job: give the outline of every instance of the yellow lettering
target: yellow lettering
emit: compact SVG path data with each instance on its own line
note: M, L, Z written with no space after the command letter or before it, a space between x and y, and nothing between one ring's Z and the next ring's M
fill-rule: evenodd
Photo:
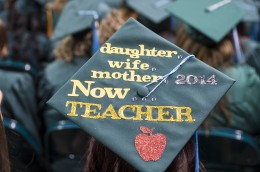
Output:
M109 98L115 98L116 96L120 99L124 99L127 94L130 90L130 88L123 88L125 89L119 88L103 88L105 89L107 94ZM114 93L112 93L112 90L114 90ZM123 91L125 93L122 93L122 89Z
M111 79L110 74L108 71L103 72L101 71L97 71L91 70L92 74L91 78L96 78L103 79L103 78L107 79Z
M143 120L142 115L146 116L145 120L148 121L157 121L154 119L153 118L152 114L153 106L144 106L146 107L137 105L135 106L137 110L136 111L136 118L133 120ZM142 111L143 108L145 111Z
M140 65L140 69L143 70L148 70L149 68L149 64L147 63L143 63Z
M176 122L183 122L184 120L183 121L182 116L186 116L186 120L184 121L188 122L192 122L196 120L192 118L191 113L191 108L189 107L176 107Z
M107 46L103 46L100 48L100 52L108 54L111 54L110 50L111 46L111 45L112 44L108 43L103 44Z
M106 91L104 89L97 87L95 88L93 88L90 93L92 97L93 96L95 98L101 98L105 96L106 95Z
M173 115L170 115L169 117L169 111L165 111L167 112L163 111L168 108L169 109L174 109L174 107L172 106L156 106L156 107L158 110L158 121L165 121L167 122L174 121ZM167 117L169 118L164 118Z
M99 111L101 108L101 104L94 104L84 103L85 107L85 113L81 115L82 117L86 118L97 119L101 118L100 113L98 113L96 114L96 111L98 109ZM90 108L94 106L97 107L97 109L93 109ZM97 115L94 116L90 114L95 114Z
M179 53L176 51L170 51L166 50L167 54L165 57L167 57L171 58L173 53L175 55Z
M121 107L120 107L118 111L119 118L120 116L122 119L129 120L133 120L136 118L132 117L127 117L125 116L124 111L127 109L131 109L132 111L133 112L134 112L136 108L134 107L136 106L130 105L125 105Z
M157 56L164 57L165 57L166 52L163 50L159 50Z
M79 80L71 80L72 83L73 81L73 86L72 93L67 95L71 97L72 96L78 97L79 95L80 94L76 94L76 89L78 88L85 96L89 96L90 90L91 83L92 84L96 82L92 81L86 81L84 82L88 84L88 86L87 90Z
M151 80L151 76L147 75L145 75L142 77L142 81L145 82L150 82Z
M70 116L75 117L79 115L76 113L77 107L77 105L81 106L79 107L82 108L82 104L84 103L80 102L76 102L68 101L66 102L66 106L67 108L69 104L71 104L70 113L67 114L67 116Z
M102 104L98 104L90 103L79 102L67 101L66 103L66 107L70 106L70 112L66 115L72 117L77 117L79 116L77 112L79 110L84 110L84 114L79 115L84 118L95 119L103 119L110 118L114 120L128 120L141 121L146 120L144 121L165 122L192 122L196 121L191 114L191 108L189 107L164 106L154 106L132 105L124 105L118 108L117 112L111 103L107 108L102 108Z
M110 104L107 108L102 115L102 118L112 117L110 118L116 120L122 119L121 118L117 116L116 112L113 106Z

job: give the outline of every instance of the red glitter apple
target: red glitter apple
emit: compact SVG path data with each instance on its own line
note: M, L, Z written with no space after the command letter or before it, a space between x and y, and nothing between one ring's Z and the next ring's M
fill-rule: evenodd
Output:
M155 128L150 129L146 127L142 126L140 126L140 130L144 133L142 134L138 134L135 139L135 146L137 151L141 157L144 161L156 161L160 159L163 153L166 146L166 136L160 133L153 135L152 133L154 129Z

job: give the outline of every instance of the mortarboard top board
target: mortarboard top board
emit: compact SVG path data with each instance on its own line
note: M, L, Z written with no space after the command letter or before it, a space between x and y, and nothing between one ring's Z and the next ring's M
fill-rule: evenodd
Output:
M160 23L171 15L166 11L165 8L171 1L172 0L159 0L161 1L155 0L125 0L127 6L136 11L143 16L147 18L156 24Z
M165 171L207 116L219 100L233 84L234 80L215 69L202 62L193 56L153 32L135 20L130 18L90 59L87 63L82 66L47 103L56 109L62 114L74 122L87 132L138 170L144 172L160 172Z
M167 5L166 9L173 15L181 20L185 23L198 31L202 34L206 36L216 43L222 40L231 30L233 28L244 18L245 11L229 0L198 0L194 1L190 0L178 0Z
M100 15L103 15L104 11L99 11L100 9L100 4L98 1L94 0L72 0L68 1L64 8L56 26L53 34L51 38L52 41L56 41L65 37L66 36L82 31L87 29L91 29L93 25L94 21L98 19ZM101 7L102 9L100 10L106 10L105 8Z

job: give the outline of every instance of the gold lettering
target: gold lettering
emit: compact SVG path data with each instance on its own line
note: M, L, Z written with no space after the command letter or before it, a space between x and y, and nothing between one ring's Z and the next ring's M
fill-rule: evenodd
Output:
M143 70L148 70L149 68L149 64L147 63L143 63L140 65L140 69Z
M92 74L91 78L96 78L103 79L103 78L107 79L111 79L110 74L108 71L103 71L105 72L99 71L97 71L91 70Z
M111 117L111 119L118 120L122 118L118 117L114 108L113 105L110 104L107 108L102 115L102 119L103 118Z
M175 121L173 117L173 115L170 115L169 117L169 111L163 111L166 109L174 109L174 107L172 106L156 106L156 107L158 110L158 121L167 121L165 122ZM167 116L169 118L164 118Z
M136 106L130 105L125 105L121 107L120 107L118 111L119 118L120 116L122 119L129 120L134 120L134 117L126 117L124 113L125 110L127 109L131 109L132 111L133 112L134 112L136 108L134 107Z
M164 57L165 57L166 52L163 50L159 50L157 56Z
M98 109L99 111L101 108L101 104L94 104L84 103L85 107L85 113L81 115L82 117L86 118L97 119L101 118L100 113L99 113L96 114L96 111ZM97 109L93 109L90 108L94 106L97 107ZM95 116L91 116L91 113L95 114Z
M100 52L108 54L111 54L110 50L111 46L111 45L112 44L108 43L103 44L107 46L103 46L100 48Z
M183 121L182 116L186 116L186 118L185 122L193 122L196 120L192 118L191 113L191 108L189 107L176 107L176 121L179 122L183 122L184 120ZM184 111L186 112L181 112Z
M165 57L167 57L171 58L173 53L175 55L179 53L176 51L170 51L166 50L167 54Z
M154 106L132 105L124 105L118 108L118 111L116 111L112 104L105 108L100 104L88 103L80 102L66 101L66 107L70 106L70 112L66 115L73 117L79 117L77 110L85 110L84 114L79 115L84 118L97 119L103 119L110 118L114 120L128 120L141 121L146 120L144 121L171 122L192 122L196 121L191 114L191 108L189 107L164 106ZM132 114L127 116L126 114ZM129 110L128 113L125 111Z
M80 102L67 101L66 103L66 107L68 107L69 104L71 104L70 113L67 114L67 116L70 116L75 117L79 115L76 113L77 107L77 105L81 106L79 107L82 108L82 104L84 103Z
M143 106L142 106L137 105L133 107L136 107L137 111L136 109L136 118L133 120L143 120L142 115L145 115L146 116L145 120L148 121L155 121L157 120L153 119L152 112L154 106ZM142 109L144 109L147 111L142 111Z
M106 91L102 88L96 87L97 88L93 88L90 93L92 97L97 98L101 98L105 96L106 95Z
M142 81L145 82L150 82L151 80L151 76L147 75L145 75L142 77Z
M106 92L109 98L115 98L116 96L120 99L124 99L127 94L130 90L130 88L123 88L125 89L119 88L104 88L104 89ZM114 89L114 93L112 93L112 89ZM122 93L122 89L123 91L125 93Z
M79 88L79 89L85 96L89 96L90 90L91 83L92 84L96 82L92 81L86 81L84 82L88 84L88 86L87 90L79 80L71 80L72 83L73 81L73 86L72 93L67 95L71 97L72 96L78 97L79 95L80 94L76 94L76 89Z

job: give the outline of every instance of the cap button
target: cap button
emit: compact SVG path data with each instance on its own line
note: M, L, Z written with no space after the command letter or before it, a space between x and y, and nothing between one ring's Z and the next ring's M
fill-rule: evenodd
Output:
M139 88L138 87L137 93L140 97L144 97L148 95L150 91L149 90L147 87L143 86Z

